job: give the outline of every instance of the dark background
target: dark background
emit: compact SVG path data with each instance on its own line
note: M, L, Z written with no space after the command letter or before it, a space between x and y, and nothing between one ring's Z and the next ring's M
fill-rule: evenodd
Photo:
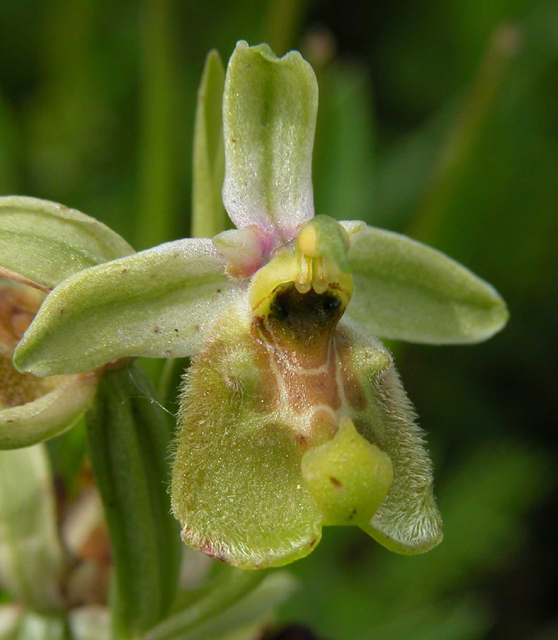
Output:
M437 493L445 524L444 544L424 556L409 558L392 555L357 530L329 528L315 553L290 567L301 579L301 593L280 611L280 622L303 624L319 637L341 640L557 639L558 617L555 592L558 569L557 469L558 243L558 4L553 0L404 0L361 3L281 1L137 2L119 0L0 0L0 193L32 195L64 203L105 221L139 249L189 234L192 129L197 87L207 50L216 46L226 61L238 39L269 43L278 54L297 47L312 62L319 79L321 98L314 164L316 211L400 231L443 250L495 285L508 303L512 317L507 328L488 343L469 347L392 346L408 391L427 430L436 469Z

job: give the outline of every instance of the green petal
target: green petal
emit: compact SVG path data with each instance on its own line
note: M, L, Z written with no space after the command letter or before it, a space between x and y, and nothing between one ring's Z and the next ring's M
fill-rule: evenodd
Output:
M76 424L91 402L95 392L97 381L96 377L91 375L80 376L65 376L58 380L54 389L34 401L18 406L0 410L0 449L15 449L36 444L62 434Z
M64 568L63 551L58 537L53 486L46 450L43 444L31 448L0 452L0 580L17 600L38 611L58 610L62 605L59 588Z
M298 52L291 52L279 60L267 45L252 47L242 40L237 45L228 65L224 96L225 178L223 200L229 216L238 228L254 224L268 231L274 239L282 243L293 239L299 226L314 214L311 174L312 153L318 100L318 88L313 70Z
M439 543L442 538L441 519L434 499L432 466L424 444L424 433L415 423L416 414L401 384L394 366L386 360L387 365L379 373L377 365L373 365L381 354L389 358L388 350L378 341L363 331L344 321L340 326L345 339L350 346L345 366L351 381L347 398L352 411L351 417L360 434L367 440L389 456L393 469L393 479L386 497L368 524L359 522L360 527L390 550L407 555L425 552Z
M172 486L173 511L183 526L183 539L190 546L222 561L246 569L284 565L311 552L321 537L321 517L317 504L306 489L301 472L302 449L289 425L282 422L283 415L274 416L268 412L274 387L267 378L269 374L259 361L249 329L249 317L227 313L226 317L219 321L217 331L186 374L188 382L184 388L179 419L180 432L176 442Z
M53 287L69 276L80 270L104 262L131 254L133 250L120 236L98 221L75 210L56 203L28 197L10 196L0 198L0 267L16 273L43 286Z
M221 58L216 50L212 50L207 56L201 83L198 92L196 116L194 134L192 218L192 237L212 237L227 228L227 221L221 195L224 177L223 106L223 98L225 74Z
M16 351L14 361L18 369L40 376L88 371L118 358L139 356L173 358L192 355L199 349L204 331L222 309L241 292L240 286L226 277L222 260L208 239L188 239L169 243L82 271L67 279L49 295Z
M489 338L504 326L508 318L506 305L494 288L467 269L438 251L399 234L368 227L356 239L349 252L355 285L355 293L346 313L351 318L363 324L370 332L380 337L435 344L467 343L478 342Z

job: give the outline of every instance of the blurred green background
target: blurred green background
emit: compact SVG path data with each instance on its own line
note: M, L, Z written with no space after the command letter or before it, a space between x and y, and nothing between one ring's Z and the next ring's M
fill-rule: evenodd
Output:
M64 203L105 221L139 249L189 234L192 132L196 93L206 52L215 46L226 60L238 39L268 43L279 54L296 47L312 62L320 83L320 110L314 162L316 212L401 231L443 250L495 285L510 305L511 321L506 330L486 344L469 347L393 346L404 382L427 431L436 469L437 493L445 524L445 543L423 557L407 558L392 555L357 530L329 528L315 553L290 567L301 578L302 590L279 614L279 621L291 629L276 637L357 640L558 639L557 553L558 277L558 5L555 0L402 0L355 3L289 0L145 1L103 0L0 0L0 193L31 195Z

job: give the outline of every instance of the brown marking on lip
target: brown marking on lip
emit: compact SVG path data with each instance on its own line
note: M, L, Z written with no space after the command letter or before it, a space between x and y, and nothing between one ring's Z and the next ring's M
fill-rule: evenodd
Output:
M336 433L338 429L338 424L334 416L330 411L322 408L314 412L311 421L311 433L320 435L317 441L314 439L314 445L316 446L324 441L330 440Z
M336 477L332 476L330 476L330 482L338 489L343 489L343 485Z
M342 332L339 332L337 339L337 351L340 363L341 371L341 376L345 397L349 406L356 411L364 411L368 404L368 402L365 391L354 370L353 364L351 360L350 343Z
M357 509L355 508L354 507L351 513L348 518L348 521L351 521L353 519L357 512Z
M282 380L291 408L298 413L304 413L315 405L326 405L336 411L342 406L336 379L336 360L332 351L335 327L326 327L322 333L316 336L314 340L305 340L299 345L292 342L292 335L285 334L278 322L265 318L254 317L252 324L252 333L257 341L273 358ZM319 373L307 373L308 369L324 369Z

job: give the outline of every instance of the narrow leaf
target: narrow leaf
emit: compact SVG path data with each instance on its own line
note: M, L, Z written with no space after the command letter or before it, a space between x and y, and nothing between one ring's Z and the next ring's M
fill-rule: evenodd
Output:
M153 392L138 368L113 370L103 376L95 404L88 414L88 440L90 457L94 473L101 495L109 528L116 578L114 618L114 627L128 629L131 634L143 632L162 619L172 605L177 582L180 559L180 542L178 526L170 514L170 503L167 491L168 479L167 459L171 433L162 409L152 403Z
M366 326L369 331L379 337L422 343L442 344L479 342L489 338L504 326L508 318L506 305L494 288L467 269L440 252L399 234L368 227L356 239L349 252L355 284L355 292L346 312L348 316Z
M69 276L80 270L104 262L131 254L133 250L120 236L98 221L75 210L52 202L28 197L10 196L0 198L0 267L12 271L41 285L53 287Z
M64 566L63 551L58 537L53 486L46 450L42 444L31 448L0 452L0 584L5 585L15 599L38 611L51 611L60 609L62 605L60 590L60 583Z
M226 229L227 219L222 200L221 193L223 185L225 164L223 134L223 98L225 75L223 64L217 50L212 50L207 56L200 86L198 92L194 136L193 168L192 231L193 237L212 237Z
M176 636L173 640L236 640L243 638L242 631L246 632L249 624L254 637L259 637L263 631L261 628L273 615L276 608L283 604L296 592L298 585L294 576L286 572L281 571L268 576L257 587L241 600L229 608L184 635ZM259 623L260 628L259 633L254 633L253 627Z
M229 216L238 228L254 224L268 231L274 240L282 243L293 239L299 226L314 214L311 174L312 153L318 100L318 88L313 70L298 52L291 52L279 60L267 45L251 47L241 40L230 59L226 77L224 101L225 177L223 200Z
M195 633L202 625L241 600L254 589L258 587L267 576L265 572L248 572L232 568L225 568L218 580L213 583L207 593L195 602L156 626L147 635L145 640L174 640L178 638L183 638L186 633Z
M15 360L16 367L40 376L87 371L118 358L141 356L171 358L191 355L199 348L205 327L241 292L240 287L225 276L223 261L212 246L210 240L189 240L173 242L83 271L66 280L49 295L16 351Z

